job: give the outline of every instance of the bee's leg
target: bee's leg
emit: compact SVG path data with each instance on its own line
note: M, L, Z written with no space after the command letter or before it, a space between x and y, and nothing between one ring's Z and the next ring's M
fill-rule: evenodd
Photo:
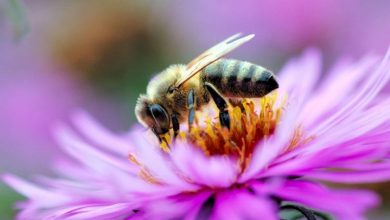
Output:
M176 114L172 114L172 125L174 133L174 138L176 138L180 129L180 124L178 118Z
M187 106L189 111L188 120L189 129L191 129L192 125L194 121L195 115L195 98L194 91L195 90L191 89L188 94L187 101Z
M221 126L226 127L229 129L230 129L230 119L229 114L227 108L227 104L223 97L222 96L215 87L211 84L206 82L205 85L205 86L207 89L218 108L220 112L219 115Z

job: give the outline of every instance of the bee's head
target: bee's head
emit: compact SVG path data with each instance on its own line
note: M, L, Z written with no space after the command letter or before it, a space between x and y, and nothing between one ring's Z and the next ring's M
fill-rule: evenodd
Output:
M144 95L140 95L137 101L135 112L138 121L146 127L151 128L153 132L157 135L159 135L164 134L168 132L170 127L170 119L169 114L165 108L161 105L159 104L153 103Z

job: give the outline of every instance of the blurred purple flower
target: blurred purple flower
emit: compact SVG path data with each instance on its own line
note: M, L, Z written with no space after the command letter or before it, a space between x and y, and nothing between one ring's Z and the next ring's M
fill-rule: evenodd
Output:
M378 197L371 192L360 190L332 189L318 181L338 183L366 183L390 180L389 144L390 140L390 99L376 96L390 78L390 50L382 62L378 57L368 56L354 63L343 60L330 71L325 79L321 79L321 56L316 50L309 50L301 57L290 61L280 73L281 92L286 91L288 98L284 113L273 134L258 143L253 153L248 156L250 162L244 170L239 170L237 158L226 156L207 156L195 145L177 142L168 153L161 151L154 139L146 136L138 127L124 135L114 134L97 123L85 113L77 113L73 119L76 131L62 124L56 131L56 136L62 149L73 158L72 162L59 161L53 166L62 178L39 177L36 185L11 175L4 175L2 179L19 192L27 197L29 201L19 204L19 219L69 218L76 219L109 219L116 218L133 219L194 219L198 218L225 219L278 219L279 201L293 202L331 214L339 219L363 219L364 212L378 204ZM130 155L131 163L125 158Z
M48 19L48 10L40 6L40 2L30 4L39 10L29 17L29 22L33 27L27 35L23 36L23 40L16 42L9 31L12 27L3 26L2 21L7 25L7 20L1 20L2 16L0 14L0 98L1 102L0 115L0 153L2 160L0 160L0 172L9 171L23 175L33 172L43 172L48 170L47 163L55 155L60 152L58 148L53 148L54 143L51 131L53 123L60 120L65 120L73 109L80 105L87 106L88 109L92 109L92 113L99 115L106 119L104 123L109 126L119 121L115 102L106 97L97 98L92 89L82 81L77 72L72 71L57 62L47 48L50 44L45 29L51 25L47 25L57 19Z
M168 6L160 5L156 9L156 17L161 15L161 11L165 11L166 15L169 20L168 24L174 28L177 38L176 42L189 42L180 39L189 39L193 40L191 45L183 45L183 48L197 48L197 45L206 45L231 33L240 32L256 34L255 46L248 48L256 58L260 58L268 63L273 62L277 59L281 59L280 54L291 54L313 45L322 49L330 58L341 54L349 53L360 54L374 50L381 52L390 42L390 27L387 22L390 18L388 11L390 6L389 1L368 2L363 0L348 0L344 1L330 0L319 0L314 2L309 0L299 0L295 1L251 0L237 2L233 0L221 1L214 1L201 0L197 1L177 1L173 4Z
M53 144L52 138L50 134L51 127L54 122L61 119L65 119L69 113L70 109L74 109L80 95L80 91L74 81L60 68L54 66L48 63L49 59L42 54L29 39L18 43L14 43L7 40L0 43L0 64L1 68L0 75L0 98L1 102L0 115L0 151L3 159L0 163L3 169L11 170L24 173L37 169L41 169L47 165L43 162L53 153L58 152L56 148L52 148ZM22 170L19 163L23 163L26 165Z

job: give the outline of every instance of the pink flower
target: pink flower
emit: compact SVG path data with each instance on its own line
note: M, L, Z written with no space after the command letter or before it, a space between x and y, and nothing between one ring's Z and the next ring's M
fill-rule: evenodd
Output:
M30 172L33 170L46 170L46 165L42 162L60 151L52 147L54 143L50 132L52 124L60 118L65 119L80 100L82 92L73 78L69 76L60 68L51 64L51 60L46 56L29 40L17 43L8 42L3 40L0 44L0 98L1 102L0 115L0 132L2 137L0 140L0 149L3 159L0 163L0 166L21 174ZM26 167L20 170L20 163L23 163ZM30 156L34 153L34 157Z
M328 74L326 78L321 79L321 57L317 50L309 50L301 57L290 61L279 74L280 90L260 100L259 106L256 100L243 101L245 111L237 107L230 109L233 125L230 133L220 127L219 123L201 123L189 132L183 133L182 138L169 148L160 148L155 138L137 127L126 134L115 134L107 130L81 111L73 117L74 128L64 125L58 126L55 133L60 146L70 158L57 161L53 167L58 174L56 178L39 177L34 184L11 175L4 175L2 179L29 200L19 204L19 219L181 219L279 219L278 214L288 202L299 204L307 215L310 209L327 213L340 219L364 219L364 212L378 204L378 197L370 191L343 189L331 189L321 181L336 183L366 183L390 180L389 152L390 148L390 98L377 95L390 78L390 50L382 61L377 57L368 56L356 62L340 61ZM211 113L205 114L212 119Z
M348 0L343 1L331 0L318 0L314 2L309 0L283 1L264 0L260 1L250 0L239 2L233 0L217 1L197 0L199 1L177 1L167 7L162 7L165 5L157 4L155 17L160 19L162 10L169 21L167 22L178 34L172 36L184 47L195 50L200 45L204 46L218 40L231 33L239 31L257 34L253 42L254 47L247 47L246 56L251 52L250 58L257 60L268 61L262 64L268 64L282 58L279 54L295 54L308 46L320 47L327 56L332 57L336 54L361 54L368 51L382 51L389 43L390 27L385 21L390 20L390 13L388 13L390 2L386 1L376 2L371 2ZM192 39L191 44L187 44L188 39ZM199 32L203 34L193 34Z

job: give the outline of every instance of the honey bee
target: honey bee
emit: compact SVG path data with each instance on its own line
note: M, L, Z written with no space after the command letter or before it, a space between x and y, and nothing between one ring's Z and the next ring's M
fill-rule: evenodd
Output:
M230 37L209 49L197 57L186 65L180 64L172 65L154 77L149 83L147 87L146 94L141 94L138 99L136 104L135 111L138 121L146 127L151 129L161 142L160 136L168 132L173 129L174 137L176 137L179 131L180 123L188 121L190 127L194 120L195 110L199 110L208 103L212 98L219 110L219 119L222 127L230 128L230 121L225 98L248 98L261 97L278 88L278 84L273 73L265 68L249 62L231 59L224 59L223 56L252 39L255 35L249 35L240 38L240 33Z

